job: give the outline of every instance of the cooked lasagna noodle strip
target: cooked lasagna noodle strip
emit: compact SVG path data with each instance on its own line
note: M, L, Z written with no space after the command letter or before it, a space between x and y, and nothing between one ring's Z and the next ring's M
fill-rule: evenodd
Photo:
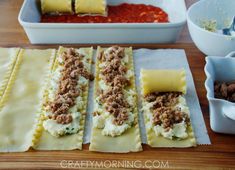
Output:
M43 14L48 13L71 13L73 12L72 7L72 0L41 0L41 9Z
M96 14L105 15L106 13L106 0L75 0L75 12L78 14Z
M1 103L2 108L0 112L0 152L22 152L28 150L32 143L33 133L33 129L35 122L36 118L36 114L39 108L39 104L41 99L40 97L42 86L49 69L50 63L50 57L52 60L55 56L55 50L32 50L21 50L19 54L14 68L12 73L7 87L2 98Z
M17 57L18 54L20 49L18 48L0 48L0 100L5 90L11 74L16 61Z
M142 94L146 95L152 92L161 92L176 91L181 92L185 94L186 92L186 80L185 71L183 70L143 70L141 71L142 85Z
M90 72L91 67L93 48L83 48L77 49L60 47L52 70L49 79L47 87L45 89L44 96L41 113L37 127L34 137L33 143L35 149L40 150L63 150L82 149L82 145L84 126L87 105L89 82L89 80L93 80L94 78Z
M185 100L183 93L187 92L186 91L186 85L185 70L141 70L141 78L143 101L143 108L142 108L144 116L147 134L147 140L149 145L153 147L189 147L196 146L196 141L190 120L190 113ZM154 89L155 85L155 91L149 91L149 89ZM143 92L149 92L144 94Z
M89 150L93 151L106 152L115 152L119 153L132 152L137 152L142 150L139 129L138 121L137 100L137 96L136 92L134 70L132 54L132 48L123 48L116 46L114 46L107 49L98 48L98 55L96 65L95 93L94 96L95 104L94 108L93 123L92 133L90 146Z

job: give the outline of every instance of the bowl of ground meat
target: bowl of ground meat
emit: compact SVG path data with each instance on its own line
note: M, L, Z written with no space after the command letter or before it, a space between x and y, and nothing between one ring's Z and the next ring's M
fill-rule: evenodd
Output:
M213 131L220 133L235 134L235 51L224 57L220 56L210 56L206 57L205 73L207 77L205 85L207 92L207 97L209 102L210 114L210 125Z

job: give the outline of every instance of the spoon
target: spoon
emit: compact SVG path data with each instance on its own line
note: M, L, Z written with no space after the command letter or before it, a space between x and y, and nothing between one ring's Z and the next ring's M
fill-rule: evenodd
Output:
M233 21L230 27L228 28L223 29L222 31L224 35L230 35L228 36L235 35L235 17L234 15ZM233 34L231 33L234 32Z

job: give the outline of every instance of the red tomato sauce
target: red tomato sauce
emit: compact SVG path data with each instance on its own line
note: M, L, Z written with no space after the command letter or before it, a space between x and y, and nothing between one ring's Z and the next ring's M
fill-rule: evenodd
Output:
M149 5L139 4L131 4L123 3L123 4L115 6L108 6L108 16L80 16L75 14L73 15L69 14L55 15L42 15L41 20L42 23L160 23L169 22L168 18L168 14L161 9L161 8Z

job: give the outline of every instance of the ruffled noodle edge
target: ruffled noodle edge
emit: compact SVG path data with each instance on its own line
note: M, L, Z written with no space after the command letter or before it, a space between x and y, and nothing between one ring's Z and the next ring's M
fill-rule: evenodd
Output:
M9 67L8 68L7 74L5 75L3 83L1 87L1 92L0 92L2 95L0 102L0 109L1 111L7 101L9 97L9 95L16 79L17 74L20 66L22 62L22 60L23 54L25 50L23 49L19 49L18 55L15 57L14 57L13 61Z
M6 89L12 73L14 69L19 53L21 49L19 48L10 48L7 50L15 50L17 51L13 54L11 54L10 59L10 63L7 69L2 82L0 84L0 100L1 100L4 93Z
M91 151L105 152L116 153L121 153L136 152L143 151L141 143L139 120L138 122L138 109L137 104L138 100L137 99L137 94L136 96L136 107L134 113L135 118L134 125L128 130L127 131L129 132L130 130L133 134L134 132L134 139L130 139L128 135L124 138L126 139L121 138L122 142L118 141L120 145L115 145L115 148L120 148L119 151L113 149L113 146L111 146L111 148L106 147L104 151L103 147L104 149L103 145L106 145L110 147L109 144L110 142L111 144L113 139L119 140L120 139L117 137L110 137L111 140L106 143L103 143L102 146L99 146L98 142L100 137L105 137L101 134L96 134L96 132L101 133L101 130L94 127L92 127L91 139L89 149ZM96 61L96 67L95 72L96 70L95 77L95 81L93 97L95 100L96 96L96 90L98 87L98 79L97 81L99 74L99 63L100 62ZM132 51L132 50L131 46L130 48L125 48L125 53L130 56L129 57L131 63L128 69L130 70L131 69L134 73L134 63ZM132 140L136 141L134 142L135 146L127 149L125 150L122 149L122 144L126 142L130 142L128 141ZM99 55L102 50L106 50L98 46L97 51L97 56ZM136 92L135 76L133 78L133 88ZM127 132L124 132L121 136L127 133Z
M43 113L44 108L43 103L48 100L48 92L47 90L49 86L49 79L51 75L51 73L53 73L58 66L58 56L65 48L60 46L57 52L54 56L54 61L52 58L50 69L48 73L46 83L44 84L43 97L42 101L38 115L37 125L36 126L33 140L32 141L32 147L35 148L40 140L41 135L44 130L43 126L43 122L47 119L45 115ZM86 114L88 102L89 84L91 82L89 82L86 88L85 92L83 96L83 101L84 99L85 103L83 110L81 111L82 115L79 123L81 128L78 132L79 133L73 135L77 135L76 148L77 149L81 150L82 149L83 139L85 124ZM90 71L92 66L93 47L92 47L90 48L89 49L89 54L88 54L91 60L90 67ZM78 50L80 49L75 49Z
M51 72L54 66L55 60L55 59L57 52L54 48L50 57L49 65L47 70L48 70L45 77L45 80L42 86L42 97L39 107L39 111L35 114L37 114L37 119L36 117L34 131L32 141L31 147L37 146L35 145L39 142L43 129L43 128L42 124L45 119L45 116L41 113L43 106L44 100L47 95L46 93Z

